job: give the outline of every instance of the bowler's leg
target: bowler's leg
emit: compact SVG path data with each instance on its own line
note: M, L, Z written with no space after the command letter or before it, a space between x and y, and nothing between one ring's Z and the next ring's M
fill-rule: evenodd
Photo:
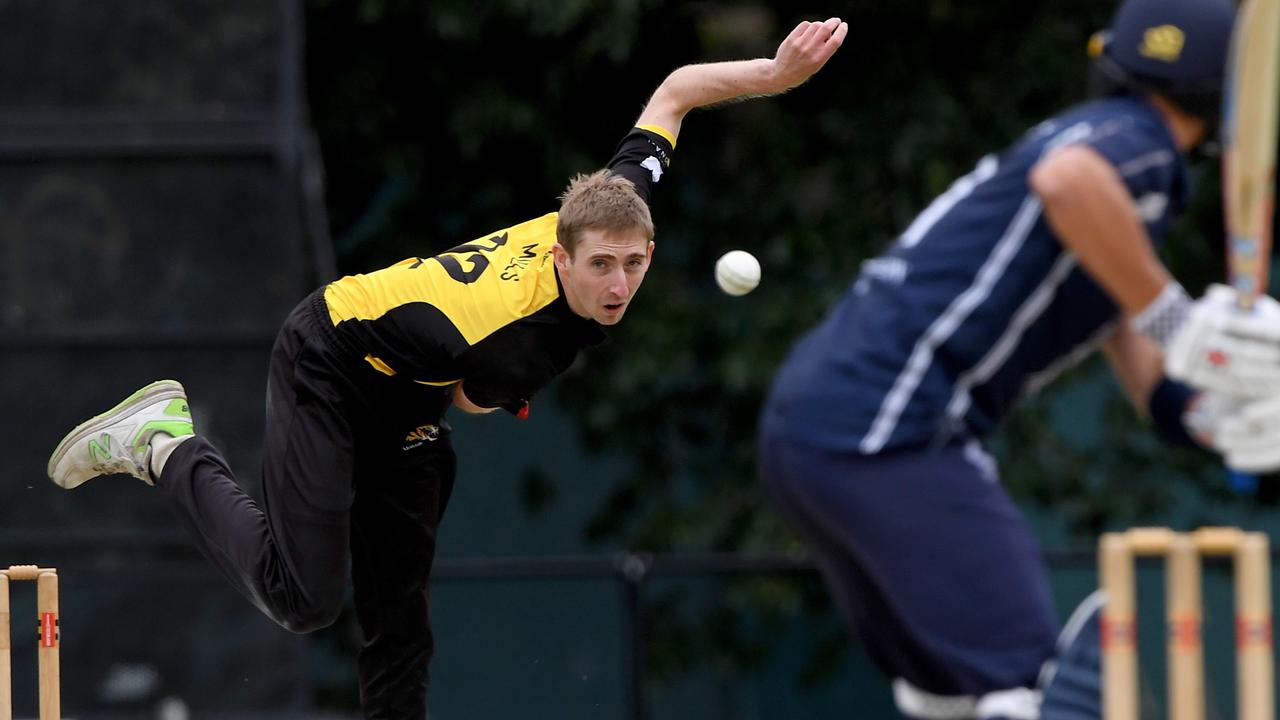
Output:
M174 448L157 482L199 547L230 582L275 621L292 631L304 632L330 625L341 610L349 571L348 536L353 460L352 422L359 422L349 398L352 392L341 366L319 341L303 304L284 326L272 354L263 453L263 498L260 506L242 490L220 452L199 435Z
M436 550L437 530L452 491L456 464L448 433L439 429L436 423L411 421L395 429L394 445L367 454L362 449L352 518L351 542L356 613L365 639L359 658L359 675L364 716L372 720L424 720L430 661L434 646L429 613L429 577ZM417 439L405 441L410 434Z

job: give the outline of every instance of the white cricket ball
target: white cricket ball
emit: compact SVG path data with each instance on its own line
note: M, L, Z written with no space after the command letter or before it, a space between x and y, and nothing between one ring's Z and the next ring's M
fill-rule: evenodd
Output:
M757 259L748 252L740 250L733 250L726 253L717 260L715 267L715 279L720 288L729 295L738 296L747 294L757 286L761 277L761 267Z

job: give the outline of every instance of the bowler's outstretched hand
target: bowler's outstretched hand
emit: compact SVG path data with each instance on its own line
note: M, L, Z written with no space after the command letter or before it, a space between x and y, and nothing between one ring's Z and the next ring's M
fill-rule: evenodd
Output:
M781 86L780 90L790 89L804 82L822 68L841 45L848 31L848 24L837 18L831 18L823 22L804 21L798 24L780 45L773 60L775 73Z
M660 128L674 145L679 134L683 119L690 110L735 100L774 95L785 92L804 82L821 69L840 46L849 28L836 17L822 22L802 22L780 43L775 57L688 65L675 69L657 88L637 121L636 126Z

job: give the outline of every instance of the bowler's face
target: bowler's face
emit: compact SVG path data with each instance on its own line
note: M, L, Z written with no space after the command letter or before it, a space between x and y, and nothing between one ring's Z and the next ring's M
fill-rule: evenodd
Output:
M615 325L622 317L642 282L652 259L654 244L640 229L617 232L594 230L581 230L573 257L557 242L553 249L557 270L571 310L602 325Z

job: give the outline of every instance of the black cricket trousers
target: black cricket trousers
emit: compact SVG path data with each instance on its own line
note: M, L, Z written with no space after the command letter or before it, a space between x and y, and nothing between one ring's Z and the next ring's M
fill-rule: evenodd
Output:
M239 591L273 620L293 632L307 632L332 624L343 607L348 576L352 578L356 615L365 639L358 661L361 696L366 719L424 719L433 641L429 618L429 576L435 552L437 531L454 483L456 461L442 415L448 404L446 390L380 374L342 342L329 320L321 289L299 304L284 323L271 353L262 466L262 499L258 503L242 490L218 449L199 435L176 447L157 482L201 550Z

